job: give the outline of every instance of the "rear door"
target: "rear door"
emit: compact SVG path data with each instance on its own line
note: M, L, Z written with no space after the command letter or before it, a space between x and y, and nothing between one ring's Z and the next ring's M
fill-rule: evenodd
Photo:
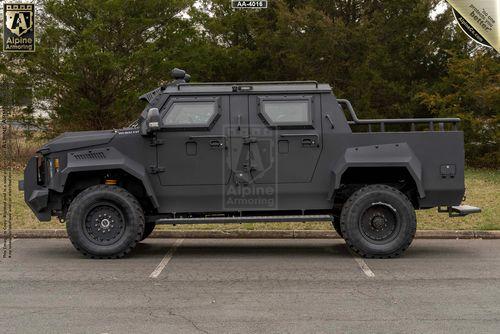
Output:
M162 120L162 131L157 133L158 144L157 149L157 164L156 169L158 173L161 185L166 186L199 185L219 185L226 184L230 176L229 164L225 162L226 152L230 143L225 130L225 125L229 123L229 109L222 105L228 103L228 96L205 96L203 97L171 97L161 110Z
M322 147L322 138L319 97L313 94L309 95L293 94L289 95L255 95L249 96L249 117L250 137L253 142L250 147L251 173L254 184L262 184L307 183L312 180L320 155Z

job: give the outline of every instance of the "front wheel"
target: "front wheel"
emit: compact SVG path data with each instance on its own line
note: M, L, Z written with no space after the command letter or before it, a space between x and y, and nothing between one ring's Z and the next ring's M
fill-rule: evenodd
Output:
M405 195L396 189L386 185L370 185L362 188L352 194L342 208L340 226L344 239L351 250L364 257L379 258L388 258L400 256L410 245L416 232L416 216L412 204Z
M141 241L145 239L150 236L150 235L153 231L156 225L156 223L154 222L147 222L145 225L144 231L142 237L141 236Z
M131 251L141 239L144 229L144 216L142 208L136 198L126 190L117 186L103 185L96 185L86 189L76 196L68 209L66 226L69 238L77 250L83 254L92 258L118 258L122 257Z

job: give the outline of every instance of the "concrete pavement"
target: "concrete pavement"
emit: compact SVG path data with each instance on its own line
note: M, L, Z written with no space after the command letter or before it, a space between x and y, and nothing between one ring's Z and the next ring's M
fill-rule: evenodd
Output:
M498 333L500 328L500 240L416 240L402 258L388 260L360 260L348 252L343 241L338 239L230 239L149 239L140 244L130 257L120 260L89 260L77 253L66 239L16 239L13 244L13 258L0 261L0 327L2 333L361 333ZM155 279L150 276L155 270L160 270ZM172 251L175 242L178 248Z

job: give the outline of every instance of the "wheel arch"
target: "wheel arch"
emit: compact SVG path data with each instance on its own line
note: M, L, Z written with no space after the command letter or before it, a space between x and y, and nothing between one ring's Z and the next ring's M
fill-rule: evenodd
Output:
M62 193L67 198L72 199L83 190L93 185L104 184L107 179L116 180L118 185L132 193L146 209L156 210L159 208L159 204L150 182L145 172L141 173L135 169L125 165L101 165L97 166L88 166L68 167L63 170L61 174L60 182L58 191Z
M417 200L425 197L425 192L422 180L422 167L421 163L409 146L405 143L376 145L348 148L338 161L332 164L330 171L332 175L332 185L329 197L332 200L336 193L343 185L351 183L363 183L367 184L384 183L391 183L401 178L408 182L410 182L415 189L418 196Z
M104 147L89 150L69 152L67 155L67 160L65 165L61 170L53 185L53 189L60 193L64 194L69 190L68 188L75 182L69 182L80 176L86 176L94 180L95 176L101 176L107 173L115 173L119 172L121 177L122 175L134 180L143 187L145 193L153 208L158 209L159 203L144 165L132 159L113 147ZM79 180L80 183L85 183L85 180Z
M121 167L122 168L106 168L90 170L73 170L68 172L63 184L62 192L65 194L74 193L72 194L78 193L89 186L99 184L103 184L107 179L116 180L119 186L121 186L126 189L140 200L146 198L153 209L158 209L159 205L150 183L148 179L143 179L140 174L135 173L129 169Z

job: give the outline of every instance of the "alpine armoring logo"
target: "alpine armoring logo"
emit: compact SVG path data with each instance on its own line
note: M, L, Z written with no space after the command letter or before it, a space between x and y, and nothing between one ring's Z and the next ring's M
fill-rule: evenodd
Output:
M4 4L4 17L3 50L13 52L30 52L35 51L35 41L34 30L35 26L34 9L34 4L17 4L11 3L9 4Z

